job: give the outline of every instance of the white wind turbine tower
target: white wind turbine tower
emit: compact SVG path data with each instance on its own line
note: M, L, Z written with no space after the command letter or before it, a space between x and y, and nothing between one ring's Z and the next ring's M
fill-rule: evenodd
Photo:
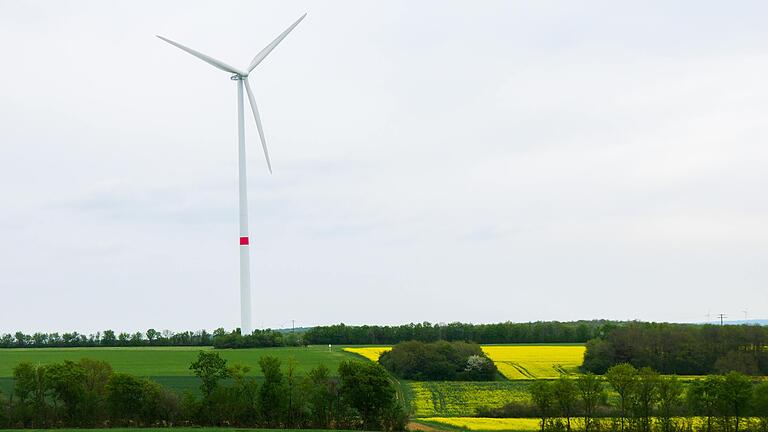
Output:
M248 217L244 122L243 86L245 87L258 131L269 171L272 172L270 160L259 114L251 86L248 80L248 76L283 39L304 19L306 13L295 22L255 56L245 71L236 68L200 52L158 35L157 37L183 50L221 70L234 74L230 78L237 82L238 129L239 217L240 271L241 319L241 334L248 335L252 333L251 301L249 257Z

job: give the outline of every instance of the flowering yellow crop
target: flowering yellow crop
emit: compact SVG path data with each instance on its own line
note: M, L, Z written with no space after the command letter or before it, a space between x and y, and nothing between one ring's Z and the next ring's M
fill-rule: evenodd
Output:
M578 345L491 345L482 347L486 355L494 362L501 373L510 380L520 379L557 378L564 374L575 373L583 361L585 347Z
M419 419L424 421L447 425L465 430L500 431L533 432L540 430L540 424L538 419L532 418L484 418L462 417L445 418L445 416Z
M479 407L496 408L512 402L526 402L530 399L527 388L528 381L461 382L432 381L434 382L409 382L410 392L412 397L411 401L415 417L432 417L465 416L475 415Z
M430 417L417 419L417 421L427 422L429 424L441 424L464 430L479 431L535 432L540 430L540 420L535 418L485 418L463 417ZM677 429L686 430L700 429L705 427L706 418L702 417L677 417L672 419ZM760 419L756 417L747 417L741 419L744 430L750 430L759 426ZM605 429L609 429L609 425L604 423L611 421L608 419L598 419L597 422L602 422ZM580 422L580 418L571 420L576 423ZM654 418L652 421L656 422L659 420Z
M346 347L342 350L352 353L360 355L374 362L377 362L379 358L383 353L393 349L389 346L379 346L377 347Z

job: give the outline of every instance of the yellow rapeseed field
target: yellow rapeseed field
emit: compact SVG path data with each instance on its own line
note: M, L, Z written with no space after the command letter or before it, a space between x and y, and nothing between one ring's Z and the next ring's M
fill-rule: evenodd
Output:
M535 432L540 430L540 420L536 418L486 418L464 417L430 417L417 419L421 421L434 424L441 424L465 430L478 431L500 431L523 432ZM673 419L677 430L690 430L704 428L706 419L703 417L678 417ZM759 426L760 419L755 417L741 418L742 424L746 431ZM607 428L610 419L597 419ZM575 424L580 424L581 420L577 418L572 420ZM651 421L657 422L658 418Z
M352 353L360 355L374 362L377 362L380 356L385 352L391 350L391 346L379 346L375 347L346 347L342 350Z
M580 345L486 345L481 348L496 365L502 375L511 380L521 379L556 378L564 374L575 373L583 361L585 347ZM378 361L381 354L391 349L391 346L376 346L372 347L348 347L343 350L353 353L358 354L374 362Z
M486 431L503 431L534 432L540 430L540 424L538 419L532 418L488 418L456 417L451 418L441 417L432 417L420 419L424 421L447 425L465 430Z
M556 378L564 374L575 373L583 361L585 347L580 345L491 345L482 347L487 356L494 362L501 373L510 380L523 379Z

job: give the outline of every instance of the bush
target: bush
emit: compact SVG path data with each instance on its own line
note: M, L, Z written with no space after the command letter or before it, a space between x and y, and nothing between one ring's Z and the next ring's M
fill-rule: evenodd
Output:
M441 341L430 343L411 341L395 345L392 350L382 354L379 360L380 364L400 378L422 381L490 381L495 379L497 372L495 364L485 356L480 346L474 343Z

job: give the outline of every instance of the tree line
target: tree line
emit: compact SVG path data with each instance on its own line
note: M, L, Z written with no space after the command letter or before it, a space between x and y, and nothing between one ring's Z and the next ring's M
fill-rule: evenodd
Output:
M314 327L297 333L268 329L255 331L249 335L242 335L238 329L228 332L221 327L210 333L205 330L177 332L161 331L151 328L144 332L117 332L110 330L88 334L75 332L26 334L22 332L0 334L0 348L71 347L170 346L213 346L219 348L240 348L294 346L314 344L393 344L413 340L425 342L445 341L466 341L484 344L503 343L583 343L602 336L605 331L618 323L602 320L593 321L549 322L478 324L459 323L433 324L428 322L395 326L348 326L344 324Z
M245 427L392 430L404 430L407 416L397 396L396 389L386 371L375 363L352 361L340 363L336 377L322 364L305 375L297 373L295 363L282 364L278 358L268 356L260 357L258 364L264 379L257 379L248 374L251 368L241 365L230 365L215 351L202 351L190 368L200 380L200 395L189 393L179 394L148 379L115 372L107 362L86 359L46 365L22 363L13 368L14 388L8 396L0 395L0 428L90 427L119 426L143 427L160 426L232 426Z
M634 322L608 328L602 337L588 342L585 354L583 368L594 373L601 374L614 364L628 363L638 367L649 367L664 374L697 375L735 371L750 375L768 375L768 327L749 325L694 325Z
M560 322L555 321L543 322L517 323L510 322L491 324L450 323L448 324L416 323L394 326L350 326L343 324L314 327L306 331L303 337L307 344L393 344L414 340L423 342L450 341L464 341L485 344L508 343L583 343L602 336L605 329L616 325L617 323L603 320Z
M133 347L156 346L212 346L220 348L270 347L287 346L299 346L303 344L301 333L291 333L268 329L264 330L255 330L251 335L241 336L239 329L229 332L220 327L211 333L204 330L195 331L173 332L167 330L159 331L151 328L144 332L136 332L132 333L124 332L117 333L111 329L86 335L78 332L56 333L47 333L37 332L33 334L26 334L20 331L13 334L7 333L0 335L0 348L40 348L63 347Z
M755 383L747 376L734 371L724 375L712 375L683 384L676 376L662 375L647 367L638 369L628 364L620 364L609 368L603 377L589 373L575 378L564 376L554 381L536 380L529 388L534 416L539 418L542 432L569 432L573 430L625 432L672 432L689 431L714 432L767 431L768 427L768 382ZM503 409L484 413L484 415L498 415ZM607 391L610 387L615 395L609 399ZM507 413L515 408L507 406Z

